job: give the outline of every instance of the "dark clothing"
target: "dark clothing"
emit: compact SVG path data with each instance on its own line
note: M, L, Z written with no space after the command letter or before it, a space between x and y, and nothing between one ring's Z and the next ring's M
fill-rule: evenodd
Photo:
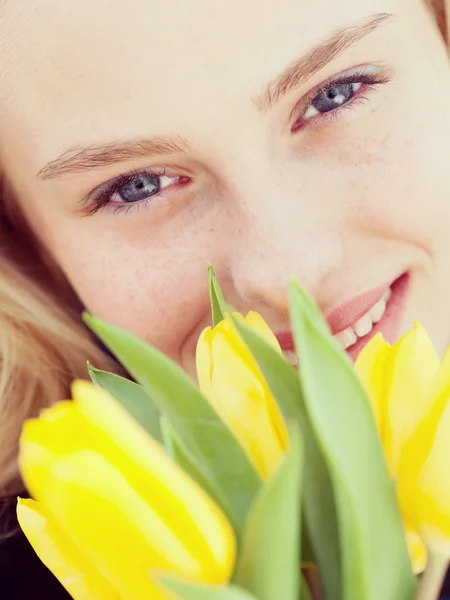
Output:
M69 600L72 598L59 583L49 570L42 564L18 526L15 514L16 498L0 507L0 596L2 600L55 600ZM450 600L450 574L443 589L443 600Z

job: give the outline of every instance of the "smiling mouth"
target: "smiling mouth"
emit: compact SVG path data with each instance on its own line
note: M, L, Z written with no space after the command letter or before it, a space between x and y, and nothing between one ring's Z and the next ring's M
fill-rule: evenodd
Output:
M354 323L342 331L334 335L335 339L344 350L347 350L357 344L358 340L363 339L372 332L375 325L381 322L387 311L387 306L392 295L392 289L390 286L380 299L376 304Z
M333 310L325 317L336 341L349 355L354 362L366 344L376 335L381 332L386 340L392 344L396 342L400 329L407 291L409 278L408 274L404 274L390 285L382 286L347 303ZM284 332L276 335L287 360L292 364L297 365L292 332Z

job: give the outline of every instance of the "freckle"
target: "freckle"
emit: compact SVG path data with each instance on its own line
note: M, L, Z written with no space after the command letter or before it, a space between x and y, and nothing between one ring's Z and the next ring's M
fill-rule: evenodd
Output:
M212 227L208 230L211 232L214 232L215 231L214 227Z

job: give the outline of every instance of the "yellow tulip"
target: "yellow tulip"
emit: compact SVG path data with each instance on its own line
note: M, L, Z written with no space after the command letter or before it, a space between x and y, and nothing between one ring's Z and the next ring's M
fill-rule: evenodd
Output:
M227 314L223 320L213 328L209 327L203 331L198 342L196 355L197 373L200 388L220 417L229 427L263 479L268 478L278 466L288 446L288 435L279 409L251 353L241 340L232 323L231 317ZM275 336L260 315L250 311L245 318L238 313L234 314L281 353L281 349Z
M229 580L234 566L235 554L234 534L225 516L199 486L171 461L164 451L113 398L86 382L79 381L73 385L73 401L62 402L43 412L40 418L26 422L21 436L19 461L23 479L34 500L20 500L17 511L20 525L39 556L76 600L167 599L175 598L151 578L151 572L160 571L196 583L223 584Z
M441 363L424 328L416 323L415 328L394 345L387 344L380 333L367 345L356 362L356 368L369 393L373 406L390 473L396 483L399 504L404 520L408 543L415 571L420 573L426 565L426 547L432 554L450 557L450 352L446 355Z

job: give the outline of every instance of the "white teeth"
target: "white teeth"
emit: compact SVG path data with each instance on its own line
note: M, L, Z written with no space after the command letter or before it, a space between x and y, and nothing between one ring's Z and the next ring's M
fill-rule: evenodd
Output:
M373 322L369 314L367 314L357 321L353 327L355 332L358 337L362 337L368 334L372 330L373 326Z
M386 311L386 302L383 298L373 307L369 313L371 319L374 324L380 322L384 315Z
M390 288L384 295L382 299L367 313L351 326L344 331L339 333L334 336L337 341L345 350L354 345L358 339L367 335L373 330L373 325L379 323L382 319L386 311L388 301L391 298L392 292Z
M346 349L356 343L357 339L357 336L355 332L352 327L348 327L345 331L341 332L335 336L344 349Z

